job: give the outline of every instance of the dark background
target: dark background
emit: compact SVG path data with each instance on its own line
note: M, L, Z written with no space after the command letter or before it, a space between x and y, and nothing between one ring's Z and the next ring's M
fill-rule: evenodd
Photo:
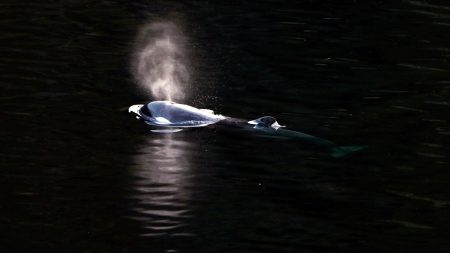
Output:
M449 252L450 195L449 180L450 6L446 1L247 1L190 1L4 1L0 2L0 192L0 237L2 252L266 252ZM291 143L241 135L230 135L204 129L168 135L153 134L127 113L127 106L152 100L138 89L130 73L130 57L139 27L155 21L172 21L178 25L188 40L187 49L192 70L192 80L186 103L215 110L221 114L251 119L264 115L274 115L282 125L331 140L343 145L362 144L370 146L366 150L338 160Z

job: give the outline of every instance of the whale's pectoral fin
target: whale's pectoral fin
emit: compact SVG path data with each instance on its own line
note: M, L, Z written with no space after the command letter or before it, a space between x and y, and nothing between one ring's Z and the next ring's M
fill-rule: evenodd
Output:
M167 129L152 129L151 132L158 133L173 133L183 131L183 129L177 128L171 128Z

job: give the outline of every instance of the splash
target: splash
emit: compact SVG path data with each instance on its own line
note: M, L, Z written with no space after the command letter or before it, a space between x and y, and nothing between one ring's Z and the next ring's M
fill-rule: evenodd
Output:
M185 49L184 51L185 38L178 27L173 22L157 22L145 25L141 28L136 40L132 63L132 68L135 79L144 91L158 100L183 101L186 97L187 88L189 81L189 72L187 68Z

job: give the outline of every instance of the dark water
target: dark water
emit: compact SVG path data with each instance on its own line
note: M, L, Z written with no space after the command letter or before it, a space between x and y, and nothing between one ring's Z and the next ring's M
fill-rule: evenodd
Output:
M0 138L1 190L0 215L2 252L357 252L449 252L450 212L449 164L450 54L450 5L445 1L304 1L216 2L136 1L80 1L18 2L5 0L0 3ZM176 21L188 38L193 80L187 103L213 109L223 114L246 118L273 114L281 124L346 145L363 144L370 146L367 150L341 159L334 159L292 143L249 136L219 133L206 129L166 135L154 134L125 112L129 105L151 100L139 91L130 74L129 61L135 35L141 25L160 20Z

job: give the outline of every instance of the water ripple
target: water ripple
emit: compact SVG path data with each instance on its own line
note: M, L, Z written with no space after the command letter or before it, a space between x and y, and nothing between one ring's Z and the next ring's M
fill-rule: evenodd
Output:
M133 172L136 178L134 185L135 194L131 198L137 201L133 210L136 214L133 218L139 220L145 230L150 230L150 232L144 232L141 236L160 236L169 234L186 233L180 230L188 225L191 211L189 205L191 198L191 191L189 187L192 183L189 176L190 170L189 151L192 147L192 144L178 139L174 139L171 135L153 135L149 136L144 146L137 151L134 160Z

